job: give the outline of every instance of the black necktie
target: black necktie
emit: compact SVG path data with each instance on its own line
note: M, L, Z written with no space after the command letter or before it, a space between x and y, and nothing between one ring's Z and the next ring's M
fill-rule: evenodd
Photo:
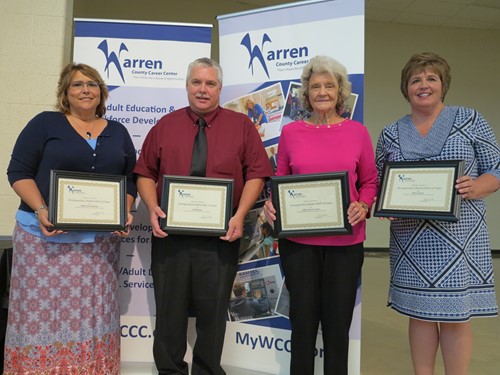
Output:
M199 127L198 132L195 138L193 149L191 166L190 175L204 177L206 173L207 146L207 141L206 137L205 128L207 125L204 119L200 117L196 122Z

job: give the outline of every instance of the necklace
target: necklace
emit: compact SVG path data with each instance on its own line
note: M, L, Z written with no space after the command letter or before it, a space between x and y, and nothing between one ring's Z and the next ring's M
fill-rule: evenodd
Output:
M88 140L92 139L92 131L94 127L93 124L98 118L97 116L89 120L85 120L76 115L72 113L70 113L70 115L79 121L80 121L91 128L88 130L84 128L76 121L73 122L81 132L85 134Z
M318 117L313 115L309 119L310 122L315 125L327 125L336 124L344 120L344 119L337 115L329 116L323 116L319 119Z
M317 116L311 116L308 120L310 124L311 125L317 127L315 128L320 128L324 126L328 128L332 127L333 126L341 126L343 121L345 120L345 119L335 114L331 117L326 115L321 117L319 120Z

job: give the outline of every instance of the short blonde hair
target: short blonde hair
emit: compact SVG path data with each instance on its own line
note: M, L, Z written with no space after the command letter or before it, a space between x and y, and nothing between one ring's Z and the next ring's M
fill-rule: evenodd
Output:
M347 70L344 65L332 58L327 56L317 56L312 58L304 68L301 77L301 87L298 91L298 96L306 110L310 112L312 111L312 107L309 101L309 81L312 74L317 73L326 73L337 79L339 86L339 96L336 106L336 110L339 115L343 112L344 104L350 96L352 89L352 84L349 80Z
M96 116L103 117L106 111L106 105L105 103L109 95L109 93L106 84L97 70L89 65L83 64L69 63L62 71L58 82L57 93L57 100L56 109L65 114L70 113L69 103L67 93L68 88L71 82L73 75L78 71L99 84L100 90L100 102L96 109Z
M422 53L414 54L405 65L401 73L401 79L400 88L403 95L407 101L409 101L408 90L408 84L412 76L419 74L429 69L438 75L442 84L442 96L441 100L443 101L449 89L451 81L451 69L447 61L435 53L429 52L424 52Z

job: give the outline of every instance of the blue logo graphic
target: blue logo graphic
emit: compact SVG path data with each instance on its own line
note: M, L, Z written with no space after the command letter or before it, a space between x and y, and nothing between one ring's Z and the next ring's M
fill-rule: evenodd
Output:
M248 51L250 58L248 68L252 68L252 76L254 73L254 59L257 58L260 62L268 78L270 78L269 74L263 54L262 50L263 52L265 42L272 42L269 36L265 33L263 33L261 46L256 45L252 47L252 45L249 33L247 33L243 38L240 44L246 47Z
M106 64L104 70L107 73L108 79L110 70L109 69L111 64L115 65L116 68L123 82L125 83L125 79L119 59L120 55L122 51L128 51L128 49L124 43L121 43L119 48L118 55L113 51L109 52L107 40L103 40L97 47L104 53L106 60Z
M398 174L398 178L400 182L412 181L413 179L411 177L407 177L403 174Z
M178 189L177 192L180 198L188 198L188 199L192 197L192 195L184 190L182 189Z
M67 188L69 193L73 194L77 193L81 193L82 191L81 189L75 188L76 187L72 185L68 185Z

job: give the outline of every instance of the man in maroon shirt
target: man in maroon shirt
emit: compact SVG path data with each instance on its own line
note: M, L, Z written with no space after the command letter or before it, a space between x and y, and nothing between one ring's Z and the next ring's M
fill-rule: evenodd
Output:
M222 71L218 63L208 58L200 58L189 64L186 84L189 106L178 110L165 116L151 129L144 142L139 160L134 171L138 176L137 184L140 196L148 208L153 229L152 244L152 273L155 291L156 313L156 325L153 352L159 374L177 374L188 375L188 364L183 360L186 350L186 335L189 307L195 308L197 339L193 349L192 375L221 375L226 374L220 365L226 324L227 311L231 290L238 264L239 239L242 235L244 218L255 203L264 186L264 179L273 174L264 148L255 127L246 115L221 108L219 104L222 85ZM208 152L206 159L206 177L234 179L233 203L234 214L229 221L227 233L222 237L168 234L160 228L158 219L166 216L159 206L163 175L189 176L195 138L199 130L196 122L201 116L207 125L205 129Z

